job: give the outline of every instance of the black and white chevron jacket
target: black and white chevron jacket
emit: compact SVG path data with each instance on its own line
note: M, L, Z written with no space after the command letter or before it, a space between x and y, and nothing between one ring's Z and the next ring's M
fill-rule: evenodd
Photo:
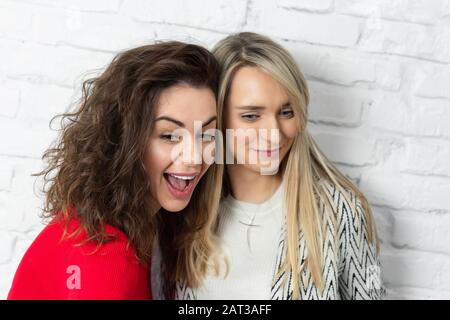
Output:
M319 289L314 285L309 271L302 269L303 282L300 287L299 297L303 300L316 299L322 300L327 299L382 299L386 293L381 276L381 264L374 245L367 238L367 226L363 207L360 200L352 192L348 191L350 201L354 201L356 212L353 210L342 194L333 184L325 182L326 193L331 201L335 213L337 230L333 228L331 221L325 221L327 233L323 248L324 256L324 266L323 271L324 289L321 295ZM291 300L293 296L292 273L288 273L288 281L283 281L285 275L281 268L286 257L286 240L287 227L285 223L281 231L278 254L272 282L271 300ZM179 284L176 293L176 300L196 300L196 290ZM306 243L301 231L299 237L299 263L301 267L306 260L307 252ZM322 201L320 208L323 212L325 207ZM333 258L337 262L333 264Z

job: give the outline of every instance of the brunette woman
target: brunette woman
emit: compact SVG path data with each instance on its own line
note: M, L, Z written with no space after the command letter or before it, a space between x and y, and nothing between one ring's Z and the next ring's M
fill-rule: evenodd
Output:
M62 115L62 129L56 144L45 152L44 157L48 165L39 175L43 175L46 198L44 214L50 221L28 249L17 270L8 299L148 299L152 298L149 268L153 249L160 241L165 292L170 296L176 280L197 287L210 265L210 253L215 252L212 226L217 211L220 182L216 178L219 168L204 161L200 150L186 154L186 148L178 148L181 143L206 147L214 143L213 131L216 127L217 64L211 53L200 46L178 42L163 42L132 49L118 54L101 75L84 83L82 98L76 110ZM200 122L203 126L194 126L194 122Z

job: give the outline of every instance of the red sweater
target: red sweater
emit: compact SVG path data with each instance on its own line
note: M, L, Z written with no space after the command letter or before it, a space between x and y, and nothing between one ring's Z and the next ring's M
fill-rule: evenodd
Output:
M115 235L117 239L99 246L93 240L81 246L77 245L87 238L86 232L82 232L75 238L63 238L64 221L49 224L38 236L26 252L16 272L8 299L147 299L151 299L149 266L139 263L132 246L128 246L127 236L119 230L109 225L105 226L105 231L109 234ZM73 218L69 225L69 232L74 230L80 226L79 220Z

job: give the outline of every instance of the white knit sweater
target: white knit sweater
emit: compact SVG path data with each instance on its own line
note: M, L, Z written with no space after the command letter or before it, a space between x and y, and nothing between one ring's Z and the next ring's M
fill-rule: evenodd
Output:
M240 201L235 199L230 195L221 203L219 216L220 220L218 228L218 235L221 242L221 246L228 259L229 265L229 272L226 278L222 277L208 276L204 281L203 285L197 292L197 299L270 299L270 294L277 253L277 244L282 226L282 205L283 185L281 185L275 193L265 202L257 204Z

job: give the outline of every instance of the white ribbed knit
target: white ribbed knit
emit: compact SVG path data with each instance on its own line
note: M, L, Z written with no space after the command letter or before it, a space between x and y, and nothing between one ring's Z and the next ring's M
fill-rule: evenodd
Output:
M229 262L229 273L227 278L210 276L206 277L202 287L197 290L197 299L270 299L271 288L283 218L282 211L283 183L268 201L259 204L249 203L237 200L230 195L221 203L218 233L223 251Z

